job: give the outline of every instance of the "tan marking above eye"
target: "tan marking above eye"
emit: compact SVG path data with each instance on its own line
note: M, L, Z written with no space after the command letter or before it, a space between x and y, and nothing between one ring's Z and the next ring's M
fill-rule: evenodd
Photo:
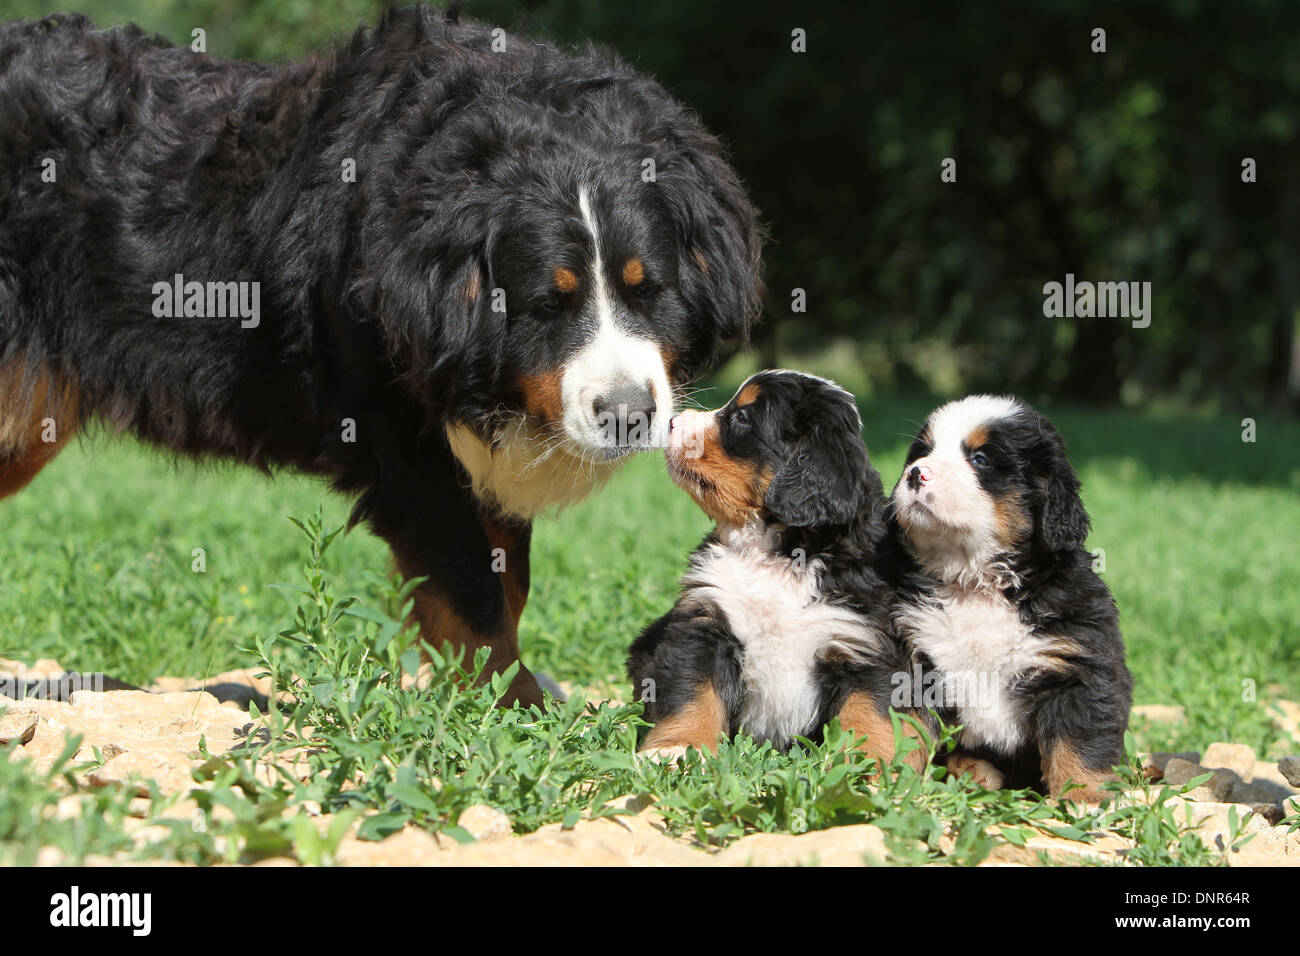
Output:
M579 281L578 277L574 271L566 267L556 267L554 271L553 280L554 286L557 291L566 294L572 293L577 291L579 287Z
M989 435L988 430L986 426L978 426L969 433L966 439L966 445L969 450L973 451L981 447L988 441Z
M632 287L638 286L645 278L643 263L637 258L634 257L627 260L622 271L622 278L625 284Z
M749 383L738 394L736 398L736 403L737 407L744 407L753 403L757 400L761 393L761 387L756 383Z

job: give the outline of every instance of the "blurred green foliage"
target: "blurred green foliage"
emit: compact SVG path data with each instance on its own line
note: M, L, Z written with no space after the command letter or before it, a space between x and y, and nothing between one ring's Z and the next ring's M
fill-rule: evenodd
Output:
M997 5L765 0L649 0L473 0L467 14L567 44L591 39L660 78L726 140L771 229L767 266L769 319L758 341L769 364L832 346L879 389L1018 391L1031 399L1145 406L1158 402L1294 413L1300 406L1300 140L1300 5L1290 0L1148 0L1142 3L1005 0ZM382 3L367 0L84 0L79 8L104 24L133 21L182 43L201 25L212 55L276 60L303 55L373 19ZM1150 328L1134 329L1123 318L1053 319L1043 317L1043 285L1069 274L1092 281L1151 281L1154 301ZM5 16L52 13L49 2L3 0ZM943 158L957 159L957 182L940 182ZM1258 183L1242 183L1244 157L1257 160ZM791 313L791 291L807 292L807 312ZM1093 52L1092 30L1106 29L1106 53ZM795 28L806 30L807 52L790 49Z

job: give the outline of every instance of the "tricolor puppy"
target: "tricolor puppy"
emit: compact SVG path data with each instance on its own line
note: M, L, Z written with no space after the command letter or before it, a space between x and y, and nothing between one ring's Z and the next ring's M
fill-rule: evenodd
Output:
M784 749L796 735L817 739L832 716L863 739L862 749L887 762L895 753L888 699L893 675L907 670L904 647L891 628L890 608L895 592L885 572L892 564L880 549L890 546L881 482L860 436L861 422L852 396L833 383L795 371L765 371L753 376L723 408L708 412L685 412L672 419L666 459L671 476L718 525L692 554L677 605L636 639L629 658L629 675L653 725L641 750L679 754L688 747L714 750L719 739L741 730ZM925 763L924 749L909 754L915 765Z
M923 587L900 607L899 626L942 699L922 699L921 704L939 703L946 719L962 724L959 749L947 758L950 771L970 770L987 786L1031 787L1059 796L1071 783L1081 786L1069 796L1095 801L1102 798L1101 784L1121 758L1133 683L1126 667L1116 605L1083 546L1090 524L1079 495L1079 482L1066 457L1061 438L1049 420L1014 399L980 395L950 403L933 412L914 442L893 495L894 512L904 539L922 571Z

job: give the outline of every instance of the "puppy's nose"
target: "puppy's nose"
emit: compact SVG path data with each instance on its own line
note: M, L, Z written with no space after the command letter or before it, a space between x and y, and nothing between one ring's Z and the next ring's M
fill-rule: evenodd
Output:
M645 447L651 443L656 405L653 394L648 385L622 388L612 391L607 395L598 395L593 399L592 408L597 425L604 436L607 444L622 447Z
M698 444L704 420L704 413L688 409L680 412L671 419L669 425L668 447L670 452L698 455Z
M925 483L933 480L933 474L928 466L920 464L914 466L908 471L907 478L907 485L912 491L916 491Z

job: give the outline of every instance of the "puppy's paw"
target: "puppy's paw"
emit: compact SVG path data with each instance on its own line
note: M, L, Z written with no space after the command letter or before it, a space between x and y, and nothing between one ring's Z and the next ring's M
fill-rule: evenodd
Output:
M955 776L969 775L974 783L987 790L997 790L1002 788L1004 781L1002 773L990 762L982 759L966 755L953 755L948 758L946 766L949 774Z
M688 750L694 749L686 745L651 747L638 751L636 757L668 764L683 764Z
M1102 785L1108 777L1098 777L1087 785L1080 787L1072 787L1062 793L1063 788L1053 791L1054 798L1062 803L1072 803L1085 810L1089 806L1094 807L1114 798L1115 794L1102 789Z

